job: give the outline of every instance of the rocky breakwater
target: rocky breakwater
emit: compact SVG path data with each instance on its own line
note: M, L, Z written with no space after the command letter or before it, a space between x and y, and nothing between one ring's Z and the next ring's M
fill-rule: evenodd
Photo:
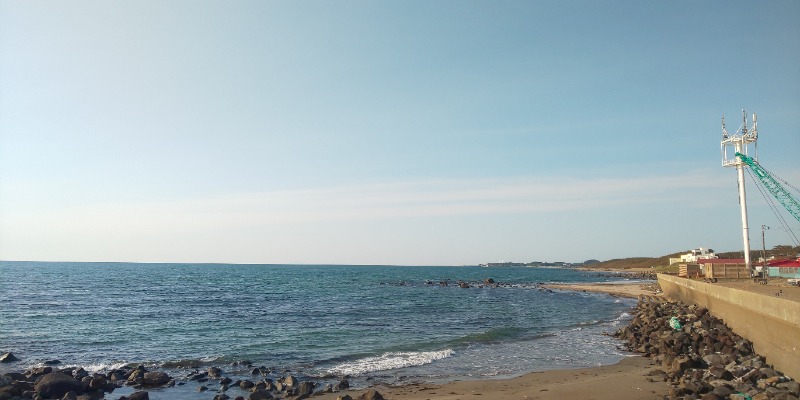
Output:
M800 384L772 368L763 357L755 354L751 343L738 335L725 325L723 321L712 316L707 309L694 305L666 302L651 297L640 299L630 324L615 333L616 337L625 340L630 351L641 353L662 366L651 373L652 379L663 380L671 385L669 399L704 399L762 400L769 399L792 400L800 398Z

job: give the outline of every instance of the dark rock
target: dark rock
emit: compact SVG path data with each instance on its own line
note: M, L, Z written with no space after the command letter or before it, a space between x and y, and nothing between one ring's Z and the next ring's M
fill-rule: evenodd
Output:
M384 399L380 393L373 389L369 389L364 393L357 397L357 400L384 400Z
M72 377L61 373L56 372L47 374L38 379L34 386L35 392L45 398L60 398L69 391L81 392L83 388L83 385Z
M228 400L231 398L225 394L219 394L214 397L213 400Z
M776 387L782 389L789 391L791 393L795 396L800 396L800 383L799 383L795 381L789 381L791 382L786 382L777 384Z
M204 392L208 390L208 387L204 385L202 385L197 388L198 393L199 392Z
M232 383L233 381L230 377L226 377L220 380L220 384L224 385L228 385Z
M705 363L710 366L718 366L723 365L723 360L722 355L718 354L708 354L702 358Z
M725 385L721 385L723 386L718 386L714 388L712 392L721 398L726 398L730 396L732 394L736 392L731 388Z
M272 394L271 393L267 391L262 389L258 389L250 394L249 399L252 400L270 400L274 398Z
M90 375L89 374L89 373L82 368L79 367L72 370L72 376L77 379L82 379Z
M106 387L108 382L104 376L100 375L101 376L96 376L91 378L89 381L88 387L91 389L98 390L105 390Z
M26 372L26 374L30 377L36 377L45 375L53 372L53 368L49 366L45 366L47 367L41 367L35 368Z
M347 389L350 387L349 381L345 378L344 377L341 381L334 385L334 390L339 391Z
M78 395L76 392L72 391L65 393L61 399L62 400L76 400L78 399Z
M241 389L246 390L247 390L255 386L255 383L251 381L247 380L242 380L239 385Z
M307 395L311 395L313 392L314 387L314 383L307 381L303 381L299 383L297 390L295 394L299 396Z
M146 391L137 391L127 396L128 400L149 400L149 393Z
M204 379L207 381L208 373L206 372L200 372L202 373L198 373L190 374L188 377L189 380L192 380L200 382L205 382L201 380Z
M25 374L16 372L8 372L10 373L5 373L3 376L8 378L13 381L22 381L27 380L28 377Z
M732 380L734 377L732 373L724 368L716 366L709 368L709 373L714 377L718 379L728 380Z
M221 369L217 367L211 367L207 370L209 378L220 378L222 373Z
M144 373L143 377L143 381L145 385L152 386L160 386L169 383L172 379L167 373L159 371L152 371Z
M0 356L0 363L8 363L12 362L21 361L11 353L9 352L8 352L1 355Z
M339 396L338 395L337 400L352 400L354 399L350 396L348 395L342 395L344 396Z

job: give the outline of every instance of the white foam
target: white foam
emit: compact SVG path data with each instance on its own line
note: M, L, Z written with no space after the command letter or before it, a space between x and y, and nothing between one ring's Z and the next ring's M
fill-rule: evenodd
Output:
M441 351L425 352L387 352L380 356L363 358L355 361L341 364L333 367L327 371L333 374L346 375L359 375L371 372L395 369L429 364L437 360L443 359L451 356L456 353L451 349L446 349Z
M55 368L61 369L64 368L82 368L86 371L91 373L109 371L121 368L129 364L127 363L122 362L118 363L101 363L85 365L75 364L69 364L52 366ZM43 362L36 365L37 367L44 366Z
M616 321L622 321L627 320L632 318L632 315L626 312L622 312L618 317L613 320Z

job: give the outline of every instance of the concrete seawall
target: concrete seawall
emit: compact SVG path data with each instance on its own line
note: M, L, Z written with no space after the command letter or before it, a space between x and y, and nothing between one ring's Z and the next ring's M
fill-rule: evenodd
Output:
M713 315L721 319L738 334L752 341L756 353L764 356L771 365L794 379L800 379L800 302L792 301L780 298L668 275L658 274L658 281L666 297L670 300L699 305L708 308Z

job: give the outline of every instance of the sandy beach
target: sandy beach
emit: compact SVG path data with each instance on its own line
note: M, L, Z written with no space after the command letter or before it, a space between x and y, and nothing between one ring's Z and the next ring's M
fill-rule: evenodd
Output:
M658 399L667 394L669 388L667 384L648 375L655 367L648 358L633 356L624 359L617 364L591 368L532 372L516 378L497 380L456 381L441 385L427 384L411 384L399 387L391 387L379 386L374 388L387 400L396 399L419 400L434 399L453 400L476 399L569 399L623 400ZM339 396L349 395L356 400L365 390L323 394L314 397L320 399L335 399Z
M651 285L638 283L630 284L602 283L593 283L591 284L547 284L541 285L541 287L551 289L589 292L604 293L618 297L637 298L643 295L655 295L656 293L651 287Z

